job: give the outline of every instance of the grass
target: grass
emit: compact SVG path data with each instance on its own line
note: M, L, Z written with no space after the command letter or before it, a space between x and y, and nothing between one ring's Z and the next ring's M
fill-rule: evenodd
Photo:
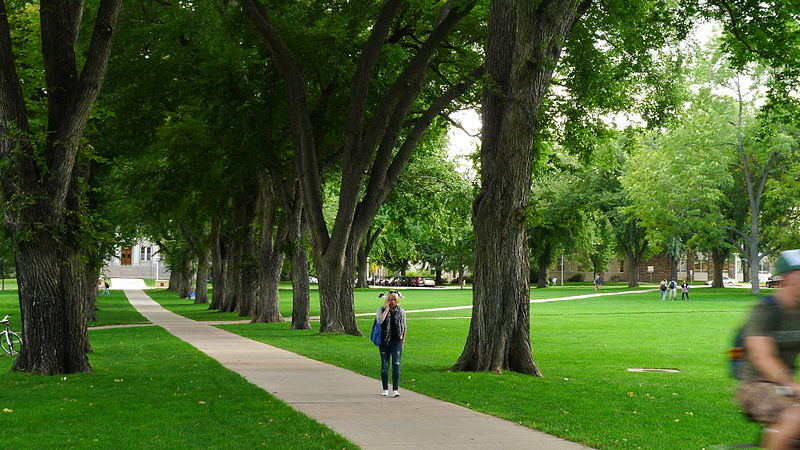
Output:
M150 323L146 319L137 312L130 304L122 291L109 290L110 295L102 295L98 296L96 305L98 321L91 321L87 324L90 327L108 325L129 324ZM12 315L11 322L13 330L19 331L21 323L18 296L18 290L10 290L0 291L0 318L8 313Z
M472 306L472 291L468 289L401 289L405 297L400 301L406 310L429 309L447 307ZM247 319L252 317L240 317L238 313L223 313L213 310L208 310L208 305L198 305L187 299L180 298L176 292L160 289L148 290L148 294L168 310L192 319L202 321L236 320ZM594 294L593 286L584 284L575 286L553 287L541 289L531 289L531 299L539 299ZM354 289L356 313L373 313L384 301L377 296L382 292L386 292L389 288ZM281 312L284 317L291 317L292 307L292 292L290 283L281 283L280 291ZM320 315L318 290L314 287L310 292L310 316ZM651 289L651 287L629 288L625 285L619 284L618 286L604 287L599 293L621 292L631 290ZM423 313L427 315L454 316L471 316L471 308L461 310L436 313Z
M403 358L403 387L595 447L602 448L705 448L715 444L753 442L760 427L745 420L730 399L735 382L729 376L724 353L755 297L743 289L696 289L690 302L661 302L659 294L631 294L570 301L533 304L531 337L534 355L545 377L540 379L517 374L455 373L447 371L461 353L469 326L469 319L431 320L431 316L409 314L409 336ZM220 326L236 333L377 378L380 359L374 346L365 338L288 330L287 324L242 324ZM678 368L680 373L630 373L627 368ZM371 319L359 320L361 331L368 335Z
M109 295L102 295L98 296L96 305L98 321L90 321L88 324L89 327L109 325L149 323L149 321L136 311L128 301L123 291L115 290L109 290Z
M5 427L11 431L5 434L2 447L25 449L77 447L82 448L243 448L263 447L292 449L357 448L345 439L286 405L158 327L90 330L90 340L95 351L89 357L95 373L60 376L34 376L9 371L14 358L0 355L0 384L4 388L0 399L0 416ZM0 293L0 307L9 311L16 302L15 292ZM121 293L112 291L112 298L100 298L105 304L116 306L124 300ZM100 316L121 308L103 307L101 302Z

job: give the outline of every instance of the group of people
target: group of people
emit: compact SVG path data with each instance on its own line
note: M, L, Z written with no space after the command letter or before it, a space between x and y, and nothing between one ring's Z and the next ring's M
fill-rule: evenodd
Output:
M677 282L673 279L668 282L665 278L660 282L661 301L667 300L667 296L669 296L669 300L677 300L677 290L678 286ZM680 287L682 295L681 300L689 300L689 289L690 287L687 281L683 281Z

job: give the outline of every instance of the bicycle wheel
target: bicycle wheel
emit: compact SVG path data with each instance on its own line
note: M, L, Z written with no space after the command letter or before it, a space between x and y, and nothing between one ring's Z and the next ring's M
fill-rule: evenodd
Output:
M15 355L19 353L22 344L21 340L18 335L14 332L9 331L0 336L0 348L6 353L10 355Z

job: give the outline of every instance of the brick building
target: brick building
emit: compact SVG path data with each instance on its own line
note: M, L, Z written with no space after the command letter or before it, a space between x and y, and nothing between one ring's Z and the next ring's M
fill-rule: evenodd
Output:
M714 267L710 256L699 252L688 252L678 264L678 281L687 280L701 282L707 281L713 278ZM669 261L665 253L661 253L639 263L639 282L658 283L661 279L670 279L670 270ZM602 276L605 281L628 281L628 261L621 258L614 258ZM722 270L723 275L735 280L743 281L745 266L736 253L724 263ZM583 279L587 281L592 279L591 268L585 268L575 261L565 258L563 264L563 279L567 280L579 273L583 275ZM759 271L759 280L764 283L771 274L771 261L763 260ZM560 259L549 271L550 277L555 276L562 279Z

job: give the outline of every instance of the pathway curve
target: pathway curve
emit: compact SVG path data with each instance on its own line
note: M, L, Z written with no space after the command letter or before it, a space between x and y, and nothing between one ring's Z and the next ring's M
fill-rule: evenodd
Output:
M374 379L265 344L172 313L163 308L140 290L125 291L131 304L150 321L197 348L297 410L324 424L364 449L398 449L403 448L426 449L493 449L523 448L555 450L583 449L587 447L503 420L403 389L399 398L386 398L379 395L379 382Z

